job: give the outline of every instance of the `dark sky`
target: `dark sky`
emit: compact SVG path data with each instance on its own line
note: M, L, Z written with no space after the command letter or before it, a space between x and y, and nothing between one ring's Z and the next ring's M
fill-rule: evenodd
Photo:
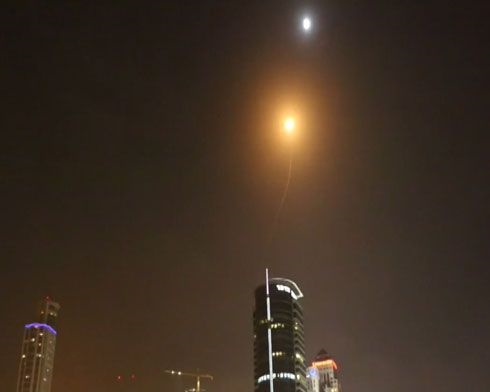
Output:
M308 359L324 346L339 361L344 392L490 391L489 223L488 92L484 9L469 2L425 1L164 1L145 2L12 2L0 11L1 138L0 143L0 261L1 324L0 343L0 390L14 391L24 322L32 321L37 301L48 293L62 303L53 392L116 392L115 376L136 373L139 384L133 391L182 392L184 385L163 375L165 368L204 369L217 378L207 391L251 392L253 386L252 327L253 289L263 281L264 268L269 265L273 275L294 279L304 291ZM289 107L298 113L298 135L292 146L293 164L290 192L276 226L273 221L287 176L288 154L277 119ZM315 19L315 30L307 39L298 31L298 19L306 8Z

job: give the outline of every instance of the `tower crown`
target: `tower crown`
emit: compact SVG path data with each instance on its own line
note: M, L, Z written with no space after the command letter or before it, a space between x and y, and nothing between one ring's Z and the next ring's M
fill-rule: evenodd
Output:
M293 281L289 279L281 278L272 278L271 280L270 278L270 283L275 285L277 290L282 291L284 291L290 293L292 297L296 300L302 298L303 294L296 283Z
M40 323L48 325L53 328L56 328L56 324L58 313L60 309L60 305L49 297L46 297L41 301L38 321Z
M313 367L317 368L317 369L326 367L330 367L336 370L338 369L338 367L336 363L333 359L327 352L325 349L322 349L317 355L314 360L312 364Z
M324 361L332 358L327 352L325 349L321 349L318 353L315 358L315 362L320 361Z

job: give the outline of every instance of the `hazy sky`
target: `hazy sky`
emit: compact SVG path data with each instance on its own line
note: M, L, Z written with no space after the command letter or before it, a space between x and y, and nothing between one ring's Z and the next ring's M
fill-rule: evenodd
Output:
M338 360L344 392L490 391L489 247L488 100L484 7L438 1L163 1L73 2L34 2L3 6L0 15L1 136L0 143L0 199L2 203L0 249L1 332L0 337L0 390L14 392L24 323L33 321L37 300L48 294L61 303L53 392L117 392L116 375L138 375L133 391L181 392L191 381L179 382L162 374L166 368L201 369L214 375L216 381L204 385L209 392L250 392L253 387L252 309L254 288L263 281L266 265L274 275L294 279L303 290L308 360L324 347ZM280 118L287 112L296 113L297 135L289 147L280 132ZM287 178L290 151L293 159L290 191L276 225L274 219ZM307 38L298 29L302 13L313 15L314 29Z

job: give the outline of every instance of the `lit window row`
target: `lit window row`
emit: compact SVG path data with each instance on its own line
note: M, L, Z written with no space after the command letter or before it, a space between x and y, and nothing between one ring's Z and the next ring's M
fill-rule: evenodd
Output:
M316 367L317 368L334 367L332 368L336 370L338 369L337 365L334 360L330 359L327 360L314 362L313 362L312 366Z
M287 379L296 380L296 378L295 374L291 373L282 372L280 373L273 373L273 379L279 378L280 379ZM263 375L257 379L258 383L261 383L265 381L270 380L270 375L269 374Z
M270 325L271 329L274 329L285 328L285 324L283 323L274 323Z
M281 357L286 355L286 353L282 351L277 351L279 352L273 352L272 355L274 357Z
M277 290L279 291L283 291L289 293L293 299L297 300L298 298L298 296L292 291L290 287L283 285L276 285Z

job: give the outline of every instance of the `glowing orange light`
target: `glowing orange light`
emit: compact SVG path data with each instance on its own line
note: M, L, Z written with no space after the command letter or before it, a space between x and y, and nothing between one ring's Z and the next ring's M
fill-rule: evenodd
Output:
M284 129L286 133L291 134L294 132L295 126L295 121L292 117L288 117L284 122Z
M334 360L330 359L328 359L328 360L316 362L313 362L313 366L318 368L322 367L326 367L331 366L336 370L338 369L337 365Z

